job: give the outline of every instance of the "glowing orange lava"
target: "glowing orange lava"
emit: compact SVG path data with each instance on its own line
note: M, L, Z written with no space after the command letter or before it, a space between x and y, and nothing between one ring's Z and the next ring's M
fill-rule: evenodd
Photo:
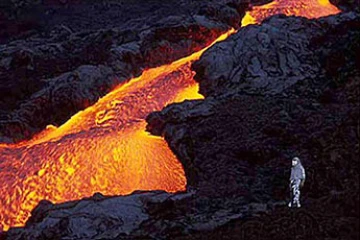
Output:
M100 192L106 195L127 194L137 189L148 190L161 189L171 192L184 190L186 183L183 168L162 138L151 136L144 131L146 123L144 119L150 112L159 110L169 103L182 101L186 99L197 99L203 97L197 93L198 86L193 80L193 73L190 69L190 64L201 56L205 49L188 57L179 60L171 64L145 71L141 77L134 79L116 89L85 110L78 113L60 127L50 126L31 140L15 144L0 144L0 229L6 230L11 226L22 226L30 215L30 211L44 198L55 203L82 198ZM276 13L282 13L300 15L310 17L317 17L337 13L337 9L329 4L327 0L297 0L280 0L261 7L256 7L243 19L243 25L249 24L249 17L253 18L252 22L259 22L264 18ZM217 41L223 40L235 30L231 30L217 39Z
M198 99L203 97L198 94L198 86L193 80L194 73L190 70L190 63L200 57L205 49L188 57L179 60L171 64L145 71L141 77L132 80L116 89L101 99L94 105L78 113L60 127L48 126L46 130L36 136L32 140L10 145L0 144L0 179L2 183L0 191L0 227L5 230L12 226L22 225L28 219L30 212L40 200L46 199L55 203L82 198L100 192L106 195L128 194L135 190L153 190L160 189L173 192L185 189L186 180L183 168L162 138L152 136L145 132L145 118L150 112L160 110L166 105L173 102L180 102L186 99ZM225 39L233 30L217 38L218 41Z
M242 26L245 26L249 24L261 23L264 19L270 16L277 14L284 14L288 16L301 16L309 18L317 18L330 15L339 13L340 11L333 5L327 0L277 0L265 5L259 6L254 6L252 10L246 13L246 14L242 20Z

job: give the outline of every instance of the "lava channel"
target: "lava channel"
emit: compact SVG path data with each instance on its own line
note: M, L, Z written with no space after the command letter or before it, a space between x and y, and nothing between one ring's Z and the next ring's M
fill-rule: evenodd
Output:
M199 58L206 48L192 55L167 65L144 71L141 77L133 79L127 83L120 86L104 97L92 106L76 114L60 127L48 126L45 130L28 141L21 142L16 144L0 144L0 180L2 184L0 190L0 231L9 229L9 227L22 226L30 216L30 211L43 199L58 203L90 196L97 192L108 195L128 194L135 190L153 190L160 189L172 192L184 190L186 185L186 178L183 168L162 138L152 136L145 132L145 117L151 112L160 110L169 103L180 102L186 99L199 99L203 97L198 94L198 86L193 79L194 74L190 69L191 63ZM340 12L326 0L278 0L266 5L255 7L247 13L242 22L243 26L252 23L259 23L265 18L278 13L316 18ZM216 42L222 40L235 31L231 30L218 38Z

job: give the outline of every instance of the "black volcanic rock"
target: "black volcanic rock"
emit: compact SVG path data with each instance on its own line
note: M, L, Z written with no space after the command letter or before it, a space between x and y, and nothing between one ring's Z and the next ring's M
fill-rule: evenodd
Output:
M42 202L33 210L32 215L26 226L29 230L26 234L22 234L20 229L13 229L6 238L9 239L21 239L24 237L27 239L37 239L37 240L70 238L77 239L116 239L117 237L129 235L150 217L147 211L147 206L153 203L163 203L172 197L169 193L153 191L155 192L139 192L126 197L105 197L99 198L95 196L77 201L70 202L54 206L50 203L46 202ZM21 233L18 237L12 237L12 234ZM37 228L38 224L42 225L41 229Z
M351 13L335 18L327 18L317 21L309 21L305 18L288 18L283 15L265 20L261 26L250 26L240 31L225 41L218 44L205 53L199 61L192 65L196 73L195 79L200 82L200 92L206 96L235 92L259 95L274 95L282 92L296 83L311 79L313 83L321 82L315 79L322 78L328 73L334 74L342 69L334 61L328 62L332 56L345 57L355 59L348 63L345 58L338 64L342 65L353 64L352 68L359 64L357 58L357 52L345 48L342 44L348 42L348 37L342 38L343 31L359 28L355 13ZM339 44L326 45L336 40L333 38L339 38ZM331 64L326 67L321 64ZM355 45L354 50L358 51ZM353 39L354 43L358 39ZM328 53L332 50L332 55ZM350 36L355 38L358 36Z
M190 54L206 46L231 27L238 28L248 2L247 0L199 1L182 0L166 2L158 1L146 3L135 1L112 3L108 6L103 2L98 4L94 3L78 3L63 12L63 8L59 8L51 20L37 32L23 39L10 41L0 46L0 138L4 141L16 141L30 137L35 133L45 128L49 124L60 125L75 113L96 102L99 97L104 95L119 84L141 74L144 69L168 63ZM97 71L95 79L89 82L84 71ZM110 19L97 19L108 15ZM103 8L103 12L99 15L98 11ZM72 83L77 86L72 89ZM90 27L84 27L87 23Z
M336 239L357 239L359 235L359 120L360 74L359 70L360 38L360 14L348 13L312 21L295 17L276 16L264 21L262 25L246 27L233 36L209 49L193 67L197 73L196 78L200 84L200 92L206 96L205 100L191 101L170 105L160 112L149 114L147 129L154 134L164 136L171 148L183 164L186 174L189 187L198 189L199 195L228 198L232 196L246 196L245 203L266 203L279 201L286 198L288 193L287 185L289 170L289 160L294 156L299 156L303 161L308 174L306 186L303 191L304 214L314 222L307 231L298 234L306 240L310 231L314 239L323 239L330 236ZM290 217L291 213L283 209L261 217L250 218L249 223L268 227L258 234L260 239L291 239L289 234L266 235L267 231L274 231L280 226L276 223ZM235 228L221 228L211 233L220 236L238 236L239 232L230 230L248 223L240 219L230 224ZM203 239L204 235L200 234L193 239ZM340 230L347 227L347 231Z
M359 239L359 128L360 83L359 60L360 14L346 13L317 20L308 20L296 17L273 16L260 26L248 26L223 42L210 48L194 66L205 99L173 104L148 116L148 130L155 135L163 136L184 166L188 184L186 193L169 194L161 192L136 193L123 197L105 197L100 195L74 202L55 205L45 201L33 211L33 215L24 228L13 228L4 235L6 239L72 239L293 239ZM292 49L298 60L299 69L309 64L316 70L311 74L300 71L296 73L289 59L274 58L274 67L269 69L280 75L274 79L265 74L256 77L252 74L245 74L234 82L231 73L236 69L246 69L254 63L243 57L249 54L259 58L258 71L269 72L266 64L269 60L261 50L263 46L257 35L265 36L272 42L279 39L280 43L265 49L270 56L276 56L276 52L285 49L284 56ZM289 209L286 205L291 158L296 155L301 158L307 173L307 179L301 193L302 209ZM213 59L229 59L229 52L232 56L223 69ZM244 48L242 42L254 41L250 48ZM258 82L267 81L265 86L252 83L254 79ZM295 75L296 79L288 83L286 79ZM243 32L253 32L247 36ZM286 69L280 74L276 71Z
M360 0L330 0L331 3L336 6L345 11L347 11L360 10Z

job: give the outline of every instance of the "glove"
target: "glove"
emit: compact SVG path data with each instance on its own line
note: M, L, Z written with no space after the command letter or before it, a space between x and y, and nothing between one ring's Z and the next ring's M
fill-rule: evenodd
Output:
M306 179L302 179L300 183L300 187L302 188L304 186L305 180Z

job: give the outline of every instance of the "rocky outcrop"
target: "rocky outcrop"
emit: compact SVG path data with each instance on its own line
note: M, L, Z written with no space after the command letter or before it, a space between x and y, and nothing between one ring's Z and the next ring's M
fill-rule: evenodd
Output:
M106 197L98 193L90 198L62 204L56 206L46 201L41 202L32 212L32 216L28 221L26 226L29 230L26 235L21 234L29 239L60 239L64 237L74 239L115 239L122 236L126 236L134 232L145 222L149 220L151 212L151 205L156 204L170 202L174 197L165 192L140 192L124 197ZM37 228L39 223L42 228ZM11 234L16 233L15 229Z
M35 209L25 228L13 228L2 236L6 239L46 239L49 235L53 239L291 239L359 239L359 110L360 85L359 59L360 15L353 12L316 20L294 17L274 16L259 26L250 26L242 29L233 36L209 49L194 66L201 89L206 96L204 100L188 101L170 105L163 110L149 115L147 129L155 135L164 136L172 149L184 166L188 184L186 193L169 194L162 192L135 193L124 197L105 197L98 194L92 198L58 205L44 202ZM289 210L286 206L291 159L295 155L300 157L307 172L307 179L301 195L302 208ZM274 57L270 68L268 55ZM242 71L241 77L234 73ZM248 48L243 46L252 41Z
M304 18L288 18L284 16L268 19L260 26L253 26L246 28L227 40L218 44L204 54L200 60L194 64L193 68L197 73L195 77L200 83L200 92L206 96L235 92L259 95L275 95L282 92L291 86L308 79L313 79L313 82L320 82L315 80L324 77L324 74L334 74L341 70L340 66L346 66L345 54L349 54L352 58L356 59L356 53L334 44L328 45L333 40L335 32L342 32L341 27L352 29L358 27L354 13L335 18L327 18L317 21L309 21ZM330 62L331 55L326 52L335 51L340 54L338 63ZM347 36L343 39L339 38L342 43L348 41ZM354 61L352 67L359 63Z
M124 3L115 6L118 17L106 21L102 19L98 25L80 29L78 25L89 23L89 17L95 23L98 16L93 19L89 14L96 13L97 4L81 8L67 9L71 13L83 9L88 16L83 19L77 20L71 15L56 13L57 23L54 19L51 26L44 26L44 30L34 34L25 39L13 41L0 46L0 109L0 137L2 141L15 141L30 137L49 124L59 125L68 119L73 114L96 102L99 97L104 95L120 83L139 75L144 69L168 63L197 51L206 46L231 27L238 28L248 2L233 0L198 2L183 0L164 4L161 0L157 3L138 3L134 2ZM103 19L107 10L111 17L114 10L106 5L102 15ZM94 79L87 79L90 72L96 72ZM148 11L151 7L155 11Z

